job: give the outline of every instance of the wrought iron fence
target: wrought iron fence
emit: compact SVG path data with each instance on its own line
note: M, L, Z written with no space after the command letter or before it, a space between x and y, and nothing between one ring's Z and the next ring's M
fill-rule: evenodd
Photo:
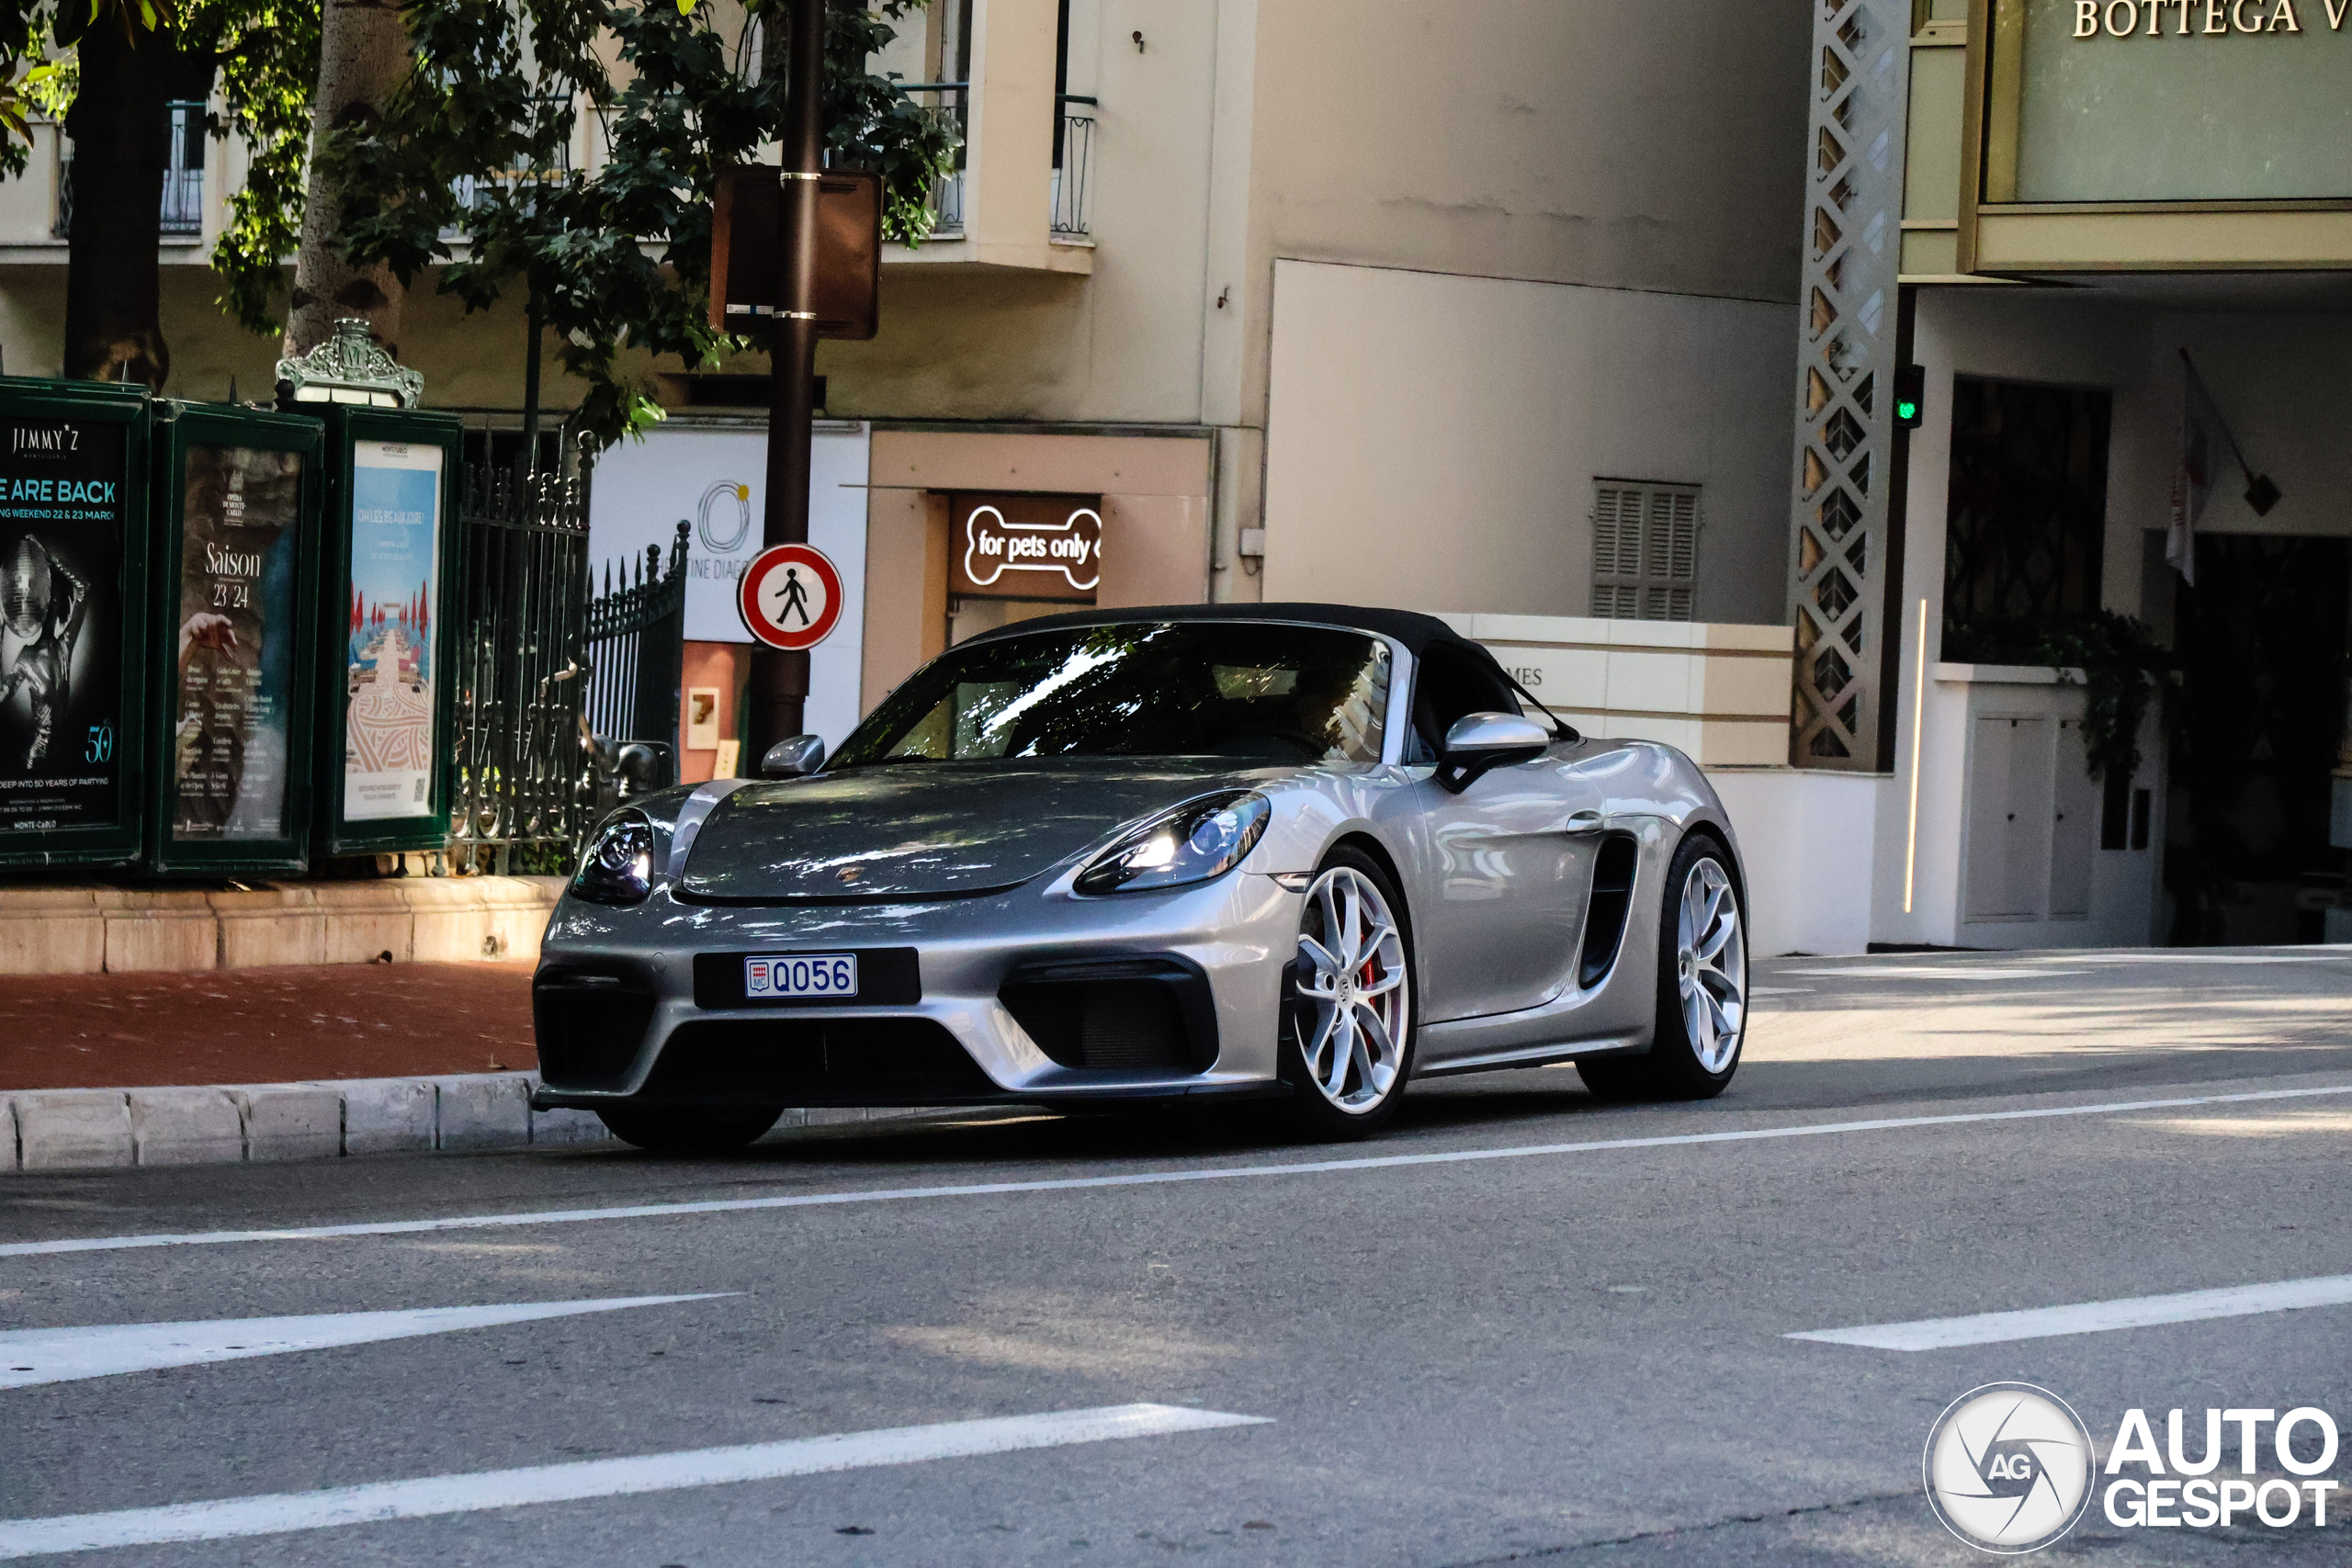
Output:
M594 760L582 719L586 668L588 517L583 479L546 471L522 479L511 469L485 465L467 469L461 504L460 642L455 672L458 694L449 856L454 871L556 872L567 868L594 803Z
M627 781L633 787L660 787L674 781L682 666L686 552L691 525L681 519L664 571L660 546L648 546L643 557L605 566L603 593L588 603L584 641L591 668L582 705L588 729L598 741L649 743L661 748L651 760L658 776Z
M1058 119L1054 156L1051 233L1070 238L1087 237L1091 232L1089 191L1097 98L1062 94L1057 96Z

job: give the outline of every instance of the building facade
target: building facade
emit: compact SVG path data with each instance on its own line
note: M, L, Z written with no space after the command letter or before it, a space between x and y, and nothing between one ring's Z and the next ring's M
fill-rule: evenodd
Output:
M2328 3L2026 0L1838 0L1816 17L1792 604L1800 644L1795 761L1871 787L1871 935L1877 942L1985 948L2312 942L2352 934L2345 897L2346 647L2352 629L2352 513L2338 416L2352 318L2352 13ZM2085 750L2116 728L2098 711L2115 616L2143 625L2162 664L2135 744L2096 773ZM1919 400L1916 430L1894 412L1897 388ZM2109 657L2104 687L2113 690L2129 661Z
M886 246L878 337L821 347L827 397L812 529L845 569L857 610L818 659L810 721L831 738L928 656L974 630L1068 605L1315 597L1393 604L1461 617L1589 730L1670 739L1714 768L1770 886L1804 889L1758 917L1767 947L1858 947L1872 936L1871 841L1852 833L1855 791L1875 821L1890 778L1782 744L1792 662L1818 642L1791 596L1820 586L1880 616L1883 560L1847 556L1826 570L1791 519L1791 458L1826 416L1788 389L1845 379L1811 371L1812 230L1792 226L1820 164L1804 86L1818 72L1814 0L1496 0L1473 7L1415 0L933 0L876 63L963 130L966 152L933 197L939 229L922 247ZM753 354L705 372L648 362L672 418L600 461L593 496L599 554L638 556L690 525L684 776L708 776L736 729L745 652L723 615L730 576L757 544L765 359ZM205 258L243 173L238 147L181 139L163 250L174 395L211 399L266 388L278 349L220 315ZM67 147L41 126L28 177L0 188L0 350L10 371L46 373L59 358ZM529 339L518 307L467 319L423 277L406 300L401 357L425 374L426 401L516 426ZM990 574L973 533L1001 525L1090 540L1092 570ZM1900 186L1901 135L1851 160ZM1893 89L1860 68L1871 39L1841 42L1847 76L1883 96ZM547 358L545 400L576 396ZM1883 301L1863 315L1891 333L1896 312ZM598 156L584 125L573 160Z

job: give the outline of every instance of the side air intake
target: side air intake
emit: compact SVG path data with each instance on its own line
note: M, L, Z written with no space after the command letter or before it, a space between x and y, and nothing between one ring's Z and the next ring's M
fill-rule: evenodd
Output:
M1620 950L1633 896L1639 858L1637 842L1632 835L1620 833L1605 836L1598 849L1578 970L1578 986L1588 990L1599 984L1609 973Z

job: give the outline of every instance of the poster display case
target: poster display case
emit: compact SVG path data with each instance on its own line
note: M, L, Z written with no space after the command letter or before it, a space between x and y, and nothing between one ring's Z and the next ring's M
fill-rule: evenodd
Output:
M456 502L462 427L458 415L426 411L336 406L325 411L326 482L321 580L315 794L312 801L318 852L326 856L439 849L447 838L452 745L454 625L444 600L457 576Z
M225 876L300 873L307 867L311 789L322 426L318 419L226 406L160 402L154 423L156 597L149 665L153 702L148 863L160 874Z
M119 865L136 862L141 851L148 524L147 489L151 403L144 389L95 383L0 378L0 869Z

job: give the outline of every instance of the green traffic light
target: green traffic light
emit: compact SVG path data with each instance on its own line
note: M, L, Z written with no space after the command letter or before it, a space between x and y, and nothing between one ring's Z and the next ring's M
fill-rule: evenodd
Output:
M1918 414L1918 404L1913 401L1905 400L1897 403L1898 419L1907 422L1916 419Z

